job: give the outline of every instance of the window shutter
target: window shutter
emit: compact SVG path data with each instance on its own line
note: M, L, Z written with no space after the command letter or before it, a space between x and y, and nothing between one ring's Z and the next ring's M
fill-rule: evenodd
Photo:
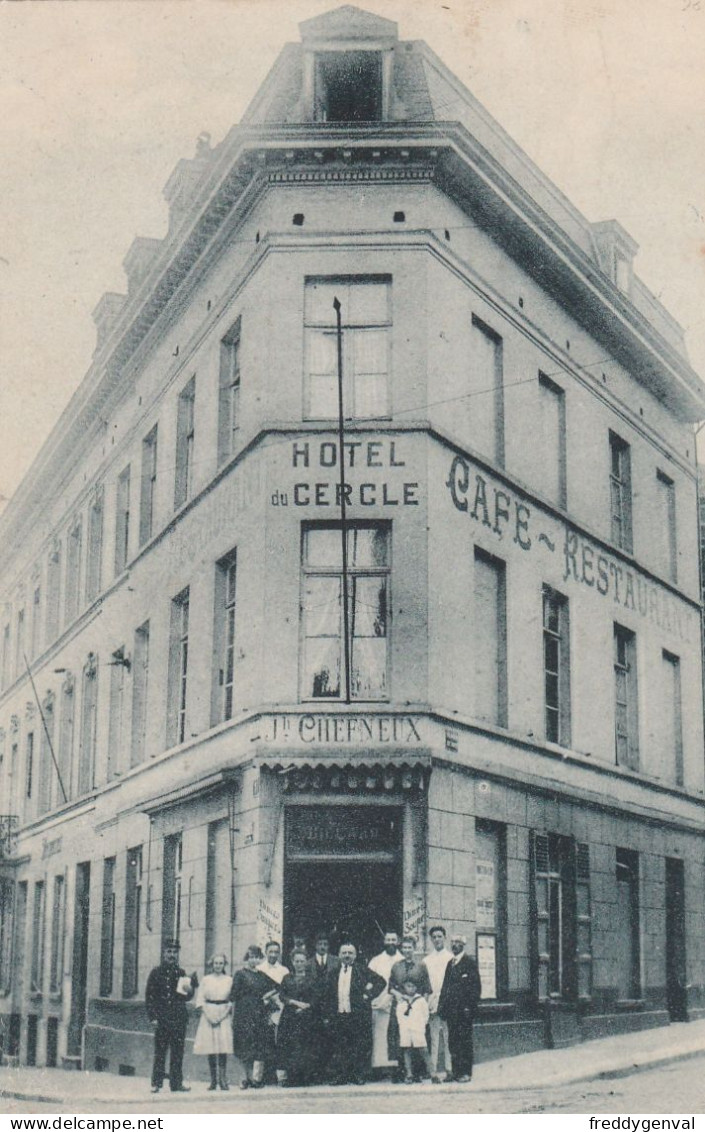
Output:
M547 835L534 832L532 857L534 906L533 926L534 988L539 1001L546 1001L549 996L549 970L550 952L549 929L549 839Z
M592 994L592 964L590 876L589 845L584 843L576 843L575 858L576 926L576 954L577 996L579 1001L588 1001Z

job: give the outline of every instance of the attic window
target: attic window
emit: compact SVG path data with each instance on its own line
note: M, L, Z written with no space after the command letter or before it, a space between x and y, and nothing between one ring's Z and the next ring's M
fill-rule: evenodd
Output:
M629 261L623 256L616 254L615 259L615 281L617 286L624 294L629 295L631 288L631 267Z
M317 53L315 59L315 99L314 116L316 121L331 122L376 121L382 119L382 57L380 52L368 51L330 52Z

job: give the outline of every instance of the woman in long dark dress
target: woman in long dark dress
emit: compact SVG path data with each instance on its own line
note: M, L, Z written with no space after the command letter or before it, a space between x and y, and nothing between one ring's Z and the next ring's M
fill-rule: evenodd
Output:
M271 1039L268 1023L269 1011L265 1000L272 988L271 980L256 969L264 957L260 947L250 945L245 956L245 966L234 974L231 993L233 1004L232 1024L233 1030L233 1050L245 1067L245 1077L241 1083L242 1089L263 1087L264 1064Z
M280 997L284 1005L277 1036L278 1064L287 1072L286 1085L291 1086L309 1084L313 1078L318 1054L316 1043L319 1036L318 1002L320 991L313 976L307 972L307 959L305 951L294 950L291 957L294 972L284 977L280 989Z

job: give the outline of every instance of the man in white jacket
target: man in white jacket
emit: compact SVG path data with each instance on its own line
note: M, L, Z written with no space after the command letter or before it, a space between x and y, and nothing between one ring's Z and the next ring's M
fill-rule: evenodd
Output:
M391 1011L395 1001L389 992L389 980L392 968L402 957L398 947L399 938L397 932L387 932L384 937L384 950L370 961L369 969L384 979L386 984L385 989L372 1002L372 1020L373 1030L372 1069L383 1069L396 1066L398 1062L389 1059L388 1048L388 1035Z
M441 1046L441 1034L443 1037L443 1050L445 1070L445 1077L450 1076L450 1057L448 1047L448 1027L446 1022L440 1018L437 1012L440 993L448 964L454 956L446 946L446 930L438 924L430 929L429 935L434 949L423 960L428 970L432 991L428 1001L430 1016L429 1024L431 1043L430 1059L432 1079L433 1083L440 1083L442 1079L439 1070L439 1058Z

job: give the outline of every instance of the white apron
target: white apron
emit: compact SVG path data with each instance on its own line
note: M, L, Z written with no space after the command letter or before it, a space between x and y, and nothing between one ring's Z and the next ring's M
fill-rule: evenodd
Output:
M387 1041L391 1011L395 1001L387 989L392 968L402 957L401 952L397 951L392 955L383 952L373 958L368 965L370 970L384 978L387 985L382 993L372 1001L372 1068L378 1068L396 1066L398 1062L389 1060Z

